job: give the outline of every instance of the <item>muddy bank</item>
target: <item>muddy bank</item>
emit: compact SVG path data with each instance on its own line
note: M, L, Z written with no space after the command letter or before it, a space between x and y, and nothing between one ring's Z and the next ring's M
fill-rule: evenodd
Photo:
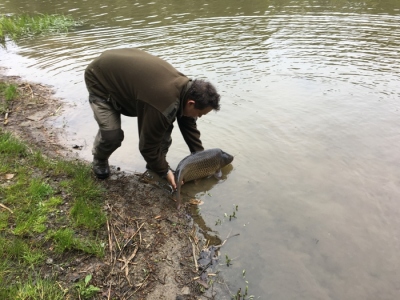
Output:
M201 250L209 249L210 245L189 215L189 203L178 211L169 191L160 184L157 178L153 178L148 174L127 174L113 168L110 178L99 182L105 187L104 208L107 214L107 222L97 235L105 242L106 256L102 259L77 252L67 252L56 257L51 257L41 268L42 276L55 278L64 289L71 288L77 281L82 280L89 274L93 275L91 283L102 290L95 299L225 299L227 292L221 276L216 273L218 251L211 253L213 257L204 257L198 261ZM21 96L14 102L8 114L0 116L3 130L10 131L36 149L40 149L48 157L62 157L68 159L76 159L76 149L63 146L58 142L59 129L52 128L51 123L52 119L60 115L65 104L61 99L56 99L52 88L41 84L26 82L17 77L9 77L2 75L0 69L0 81L17 84Z

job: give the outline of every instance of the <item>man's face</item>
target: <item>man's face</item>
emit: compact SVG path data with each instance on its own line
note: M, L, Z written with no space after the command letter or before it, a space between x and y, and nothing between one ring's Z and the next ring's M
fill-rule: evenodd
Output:
M183 115L187 117L198 118L209 113L212 109L212 107L206 107L206 108L201 110L194 107L195 103L195 101L193 100L188 100L183 110Z

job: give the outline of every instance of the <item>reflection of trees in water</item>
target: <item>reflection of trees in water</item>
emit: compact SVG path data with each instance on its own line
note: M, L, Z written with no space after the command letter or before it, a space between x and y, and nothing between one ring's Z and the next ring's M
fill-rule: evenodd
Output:
M223 183L227 179L233 168L232 164L229 164L220 171L222 171L222 175L221 179L217 179L213 176L206 178L200 179L195 182L194 181L186 183L182 186L181 197L182 195L182 202L185 203L191 199L196 197L196 195L201 193L204 194L211 191L215 185ZM221 239L217 235L211 228L207 226L204 220L201 215L199 215L197 210L198 206L196 205L191 205L190 208L192 217L201 230L200 232L206 239L210 241L210 245L217 245L222 243ZM223 197L223 195L219 195L219 197Z
M200 230L197 232L204 236L205 239L208 240L210 245L217 245L221 244L222 241L215 231L214 231L209 227L206 224L203 218L196 212L197 206L192 205L194 206L191 206L191 214L194 221L198 226Z
M181 189L181 194L184 202L189 200L187 199L195 198L196 195L200 193L205 193L209 192L218 184L220 184L225 181L230 173L233 169L232 163L221 169L222 175L220 179L218 179L212 176L194 181L191 181L184 184Z

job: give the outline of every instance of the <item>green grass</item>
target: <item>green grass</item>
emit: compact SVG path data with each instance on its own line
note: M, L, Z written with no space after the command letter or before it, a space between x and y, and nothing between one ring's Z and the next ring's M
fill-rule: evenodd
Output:
M59 257L60 261L63 255L70 253L83 253L100 257L105 256L105 245L107 241L98 237L97 232L104 229L106 216L102 208L103 204L102 200L104 191L98 183L93 179L89 165L81 162L52 159L43 156L40 151L33 150L7 132L0 129L0 203L4 206L0 207L0 299L64 299L65 291L51 278L43 279L39 274L45 263L47 257ZM76 293L76 289L72 285L71 290Z
M100 257L104 256L104 243L100 242L95 238L82 238L76 237L74 231L68 227L64 229L60 229L54 232L49 233L48 238L53 239L56 243L55 252L62 253L68 250L79 250L89 254L92 254Z
M34 276L30 275L26 280L21 280L20 278L16 278L15 283L11 285L6 286L2 289L0 289L0 299L9 299L32 300L61 300L65 299L65 292L52 280L44 279L39 275Z
M34 15L26 14L19 14L21 15L0 16L0 43L4 46L7 38L16 41L24 37L31 37L46 33L59 33L68 32L69 29L79 24L80 23L68 16L60 15L56 15L38 14Z
M9 84L0 82L0 114L3 114L10 110L10 109L12 105L12 101L18 97L19 96L18 87L16 84Z
M19 158L27 155L27 148L25 144L14 138L9 134L3 133L5 132L0 131L0 153L4 155L1 160L9 162L12 158L13 157L19 157ZM4 167L6 167L5 164Z
M0 94L4 97L6 101L10 101L14 99L18 96L17 85L15 84L0 83Z

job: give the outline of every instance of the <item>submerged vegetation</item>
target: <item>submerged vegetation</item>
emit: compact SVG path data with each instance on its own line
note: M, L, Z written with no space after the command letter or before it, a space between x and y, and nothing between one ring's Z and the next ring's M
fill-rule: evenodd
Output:
M20 15L0 15L0 42L4 47L7 39L7 38L16 41L24 37L30 37L45 33L50 33L54 32L59 33L68 32L69 28L79 25L79 23L69 16L59 15L35 14L37 15L22 14Z
M106 216L102 209L101 195L105 191L92 179L90 167L82 162L73 162L52 159L45 157L39 151L34 151L9 133L0 130L0 299L64 299L66 291L61 289L55 280L44 276L47 268L52 267L52 261L61 255L66 255L70 252L79 253L100 257L104 256L106 241L98 237L97 231L106 224Z

